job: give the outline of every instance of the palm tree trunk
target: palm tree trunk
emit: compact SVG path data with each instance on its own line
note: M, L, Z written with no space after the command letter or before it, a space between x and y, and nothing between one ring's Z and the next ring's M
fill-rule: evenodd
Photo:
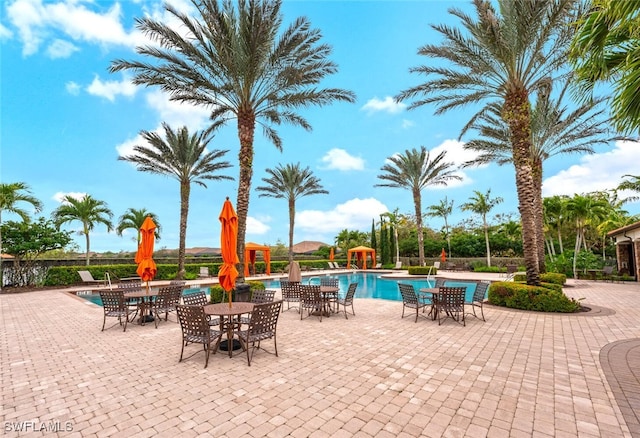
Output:
M181 181L180 186L180 197L181 201L180 216L179 239L178 262L178 271L176 279L183 279L185 275L186 240L187 223L189 207L190 189L190 185L188 181L186 182Z
M573 264L572 269L573 267L573 275L574 279L577 279L577 260L581 243L581 234L579 229L578 228L576 235L576 239L574 249Z
M534 210L534 215L536 226L535 230L536 232L536 238L538 250L538 257L539 273L542 273L546 271L545 260L545 254L544 219L544 214L542 194L542 161L534 160L533 178L535 187Z
M244 262L246 227L246 222L248 213L251 183L253 171L253 163L254 153L253 146L255 127L255 115L251 109L240 109L238 113L238 134L240 142L239 158L240 168L240 172L237 199L238 228L237 247L239 262L238 270L239 274L238 279L241 283L244 279L244 272L242 268Z
M446 237L448 249L448 257L451 257L451 243L450 239L449 228L446 215L444 217L445 227Z
M294 199L289 199L289 243L288 258L290 266L293 262L293 246L294 230L295 208L295 203Z
M424 238L422 228L421 198L419 190L413 191L414 204L415 208L418 237L419 262L419 266L424 266Z
M563 244L561 232L561 225L559 222L558 227L558 232L559 248L560 254L563 254L564 250L563 248Z
M86 240L86 266L90 266L90 243L89 230L87 225L85 223L84 228L84 232Z
M487 262L487 266L490 267L491 265L491 260L490 247L488 229L488 225L486 221L486 218L483 214L483 224L485 237L485 241Z
M540 285L538 255L536 234L535 211L532 201L535 195L535 187L533 179L533 171L531 161L531 152L530 123L531 119L530 108L527 91L522 88L508 90L505 98L502 117L507 123L510 129L511 142L513 150L513 161L515 169L517 190L522 227L524 260L526 271L527 285Z

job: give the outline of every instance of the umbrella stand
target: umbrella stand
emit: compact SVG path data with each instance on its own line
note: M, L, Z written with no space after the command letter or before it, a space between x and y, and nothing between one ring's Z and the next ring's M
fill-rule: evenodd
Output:
M149 314L144 313L142 317L141 315L141 322L147 323L149 322L153 322L155 318L153 316L151 313L151 304L150 300L151 298L149 297L150 291L149 281L147 281L146 284L146 293L147 295L146 302L144 298L142 298L145 310L149 309Z

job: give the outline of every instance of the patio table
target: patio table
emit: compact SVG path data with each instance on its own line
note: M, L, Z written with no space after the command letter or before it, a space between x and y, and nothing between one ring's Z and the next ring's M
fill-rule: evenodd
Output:
M229 357L232 357L232 350L241 348L239 341L235 342L234 338L235 334L235 328L240 325L240 321L233 318L245 314L252 313L255 304L248 302L235 302L230 305L227 303L223 303L209 304L204 306L204 312L208 315L218 316L220 319L220 330L224 332L226 327L227 338L226 341L226 348L229 354ZM222 342L221 344L221 349L223 349Z

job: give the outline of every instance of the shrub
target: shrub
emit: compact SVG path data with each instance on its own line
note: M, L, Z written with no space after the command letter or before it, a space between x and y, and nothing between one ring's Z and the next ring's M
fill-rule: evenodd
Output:
M411 275L428 275L430 270L433 275L437 274L437 270L438 269L433 266L409 266L408 269L408 274Z
M546 273L540 274L540 278L541 282L551 283L559 285L563 285L566 283L567 277L565 274L553 272L548 272Z
M220 303L226 297L226 293L223 288L219 285L214 285L209 288L210 300L211 303ZM251 294L255 290L265 290L265 285L260 281L247 281L246 284L249 284ZM232 294L232 301L236 301L235 290Z
M531 286L517 282L495 282L490 285L488 295L488 299L491 304L511 308L547 312L552 312L571 313L580 310L580 305L578 301L567 297L561 290L561 286L551 283L547 283L542 286Z

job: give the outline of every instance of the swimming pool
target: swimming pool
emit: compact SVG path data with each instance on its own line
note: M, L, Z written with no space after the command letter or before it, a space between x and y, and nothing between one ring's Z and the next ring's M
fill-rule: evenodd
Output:
M93 293L90 291L80 291L75 293L75 295L88 301L98 305L102 307L102 302L99 293ZM187 294L197 292L195 291L203 290L208 294L208 288L187 288L189 289L184 289L183 294Z
M344 292L348 289L349 283L358 282L358 287L355 296L359 298L373 298L397 301L403 301L397 283L403 283L412 284L417 292L421 288L430 288L434 286L435 281L423 279L399 278L383 278L380 273L375 273L353 272L355 273L337 274L326 274L318 276L306 277L302 279L302 284L320 284L320 277L329 277L338 278L340 290ZM475 290L475 283L452 280L445 280L445 286L456 287L466 287L465 300L470 301ZM280 280L264 281L267 288L280 288Z

